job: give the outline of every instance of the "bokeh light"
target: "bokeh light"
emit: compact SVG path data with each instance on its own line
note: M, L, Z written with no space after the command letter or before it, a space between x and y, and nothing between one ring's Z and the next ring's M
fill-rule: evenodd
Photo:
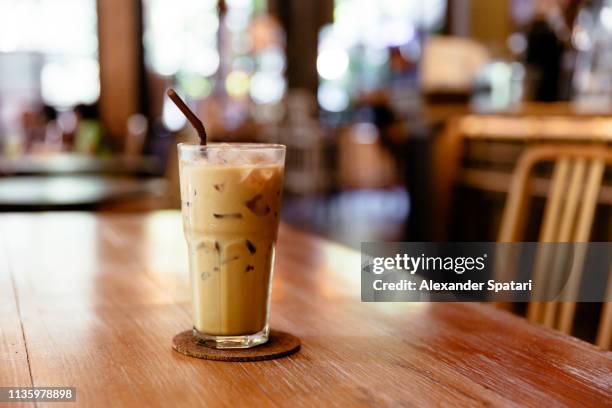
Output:
M250 85L250 80L249 76L246 72L237 70L229 73L226 78L225 83L226 90L229 95L233 97L240 98L245 96L248 94Z
M264 104L280 102L285 92L286 84L284 78L278 74L271 74L263 72L258 72L251 79L251 84L250 95L254 102Z
M211 76L215 74L220 64L218 51L216 47L219 24L215 0L183 0L178 8L174 0L144 0L145 20L144 42L146 49L146 57L147 63L154 72L166 76L178 74L193 73L205 76ZM172 20L172 24L167 23Z
M67 108L80 103L90 104L96 102L99 96L100 91L99 76L99 66L98 61L90 58L71 58L60 61L53 61L45 63L41 72L41 93L44 102L52 106Z
M162 115L162 121L164 125L168 130L175 132L181 130L185 126L187 121L185 116L167 96L164 96L163 108Z
M143 0L145 20L144 40L146 63L152 71L163 76L171 77L177 89L191 99L200 100L218 91L225 91L230 98L249 98L256 104L272 104L281 100L286 91L284 41L284 33L276 18L265 12L267 6L264 0L229 0L225 1L226 13L219 17L216 0L183 0L179 8L174 0Z
M324 109L330 112L340 112L349 107L349 96L346 90L340 86L332 83L322 83L318 90L317 97L319 105Z
M332 80L341 78L346 72L349 65L349 58L347 53L345 50L338 48L328 48L320 52L316 62L318 74L325 79Z
M185 68L195 73L205 76L210 76L214 75L219 67L220 61L219 53L213 48L204 48L198 53L189 58L185 64Z

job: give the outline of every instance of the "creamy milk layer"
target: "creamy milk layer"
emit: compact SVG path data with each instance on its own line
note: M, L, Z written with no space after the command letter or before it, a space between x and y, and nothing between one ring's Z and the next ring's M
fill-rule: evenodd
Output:
M253 334L264 329L267 319L269 304L270 283L274 258L274 250L279 219L283 173L283 166L276 164L246 164L242 165L214 164L197 161L180 161L180 172L183 222L190 253L190 268L194 327L200 332L211 335L238 335Z

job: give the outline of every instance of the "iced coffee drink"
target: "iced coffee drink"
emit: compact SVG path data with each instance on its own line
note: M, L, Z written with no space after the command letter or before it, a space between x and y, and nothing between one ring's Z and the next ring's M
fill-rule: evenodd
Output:
M180 144L179 149L179 167L183 222L189 253L194 334L204 344L220 348L250 347L267 342L269 305L275 246L279 221L283 176L285 148L281 145L257 144L213 144L202 146Z

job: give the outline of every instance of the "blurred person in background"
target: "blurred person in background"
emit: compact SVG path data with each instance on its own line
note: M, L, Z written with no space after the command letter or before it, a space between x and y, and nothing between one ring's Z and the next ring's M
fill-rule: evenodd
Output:
M526 61L532 83L532 99L536 101L549 102L566 99L568 95L563 95L561 80L564 68L563 59L567 52L571 50L570 38L571 30L577 11L583 1L577 0L560 1L556 0L547 0L538 2L535 16L527 28L526 33L527 40Z

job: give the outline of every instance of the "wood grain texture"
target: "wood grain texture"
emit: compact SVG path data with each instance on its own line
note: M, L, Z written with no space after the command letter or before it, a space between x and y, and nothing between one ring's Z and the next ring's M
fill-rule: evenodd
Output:
M612 354L565 335L529 323L511 314L478 304L361 303L359 299L360 256L356 252L283 226L280 232L270 325L301 337L301 352L280 360L243 363L227 363L194 359L175 352L168 345L175 334L190 327L187 263L179 212L167 211L146 216L73 213L0 215L0 230L7 236L8 262L14 277L21 315L3 306L3 314L23 323L34 385L76 386L78 406L295 406L585 406L600 407L612 401ZM8 378L12 385L29 384L23 362L7 375L3 363L0 379ZM1 362L6 356L5 340L0 342Z
M15 287L9 264L9 255L6 245L6 238L0 227L0 387L20 385L25 386L31 386L31 379L29 371L28 356L19 312ZM11 403L11 407L18 407L33 406L33 403Z

